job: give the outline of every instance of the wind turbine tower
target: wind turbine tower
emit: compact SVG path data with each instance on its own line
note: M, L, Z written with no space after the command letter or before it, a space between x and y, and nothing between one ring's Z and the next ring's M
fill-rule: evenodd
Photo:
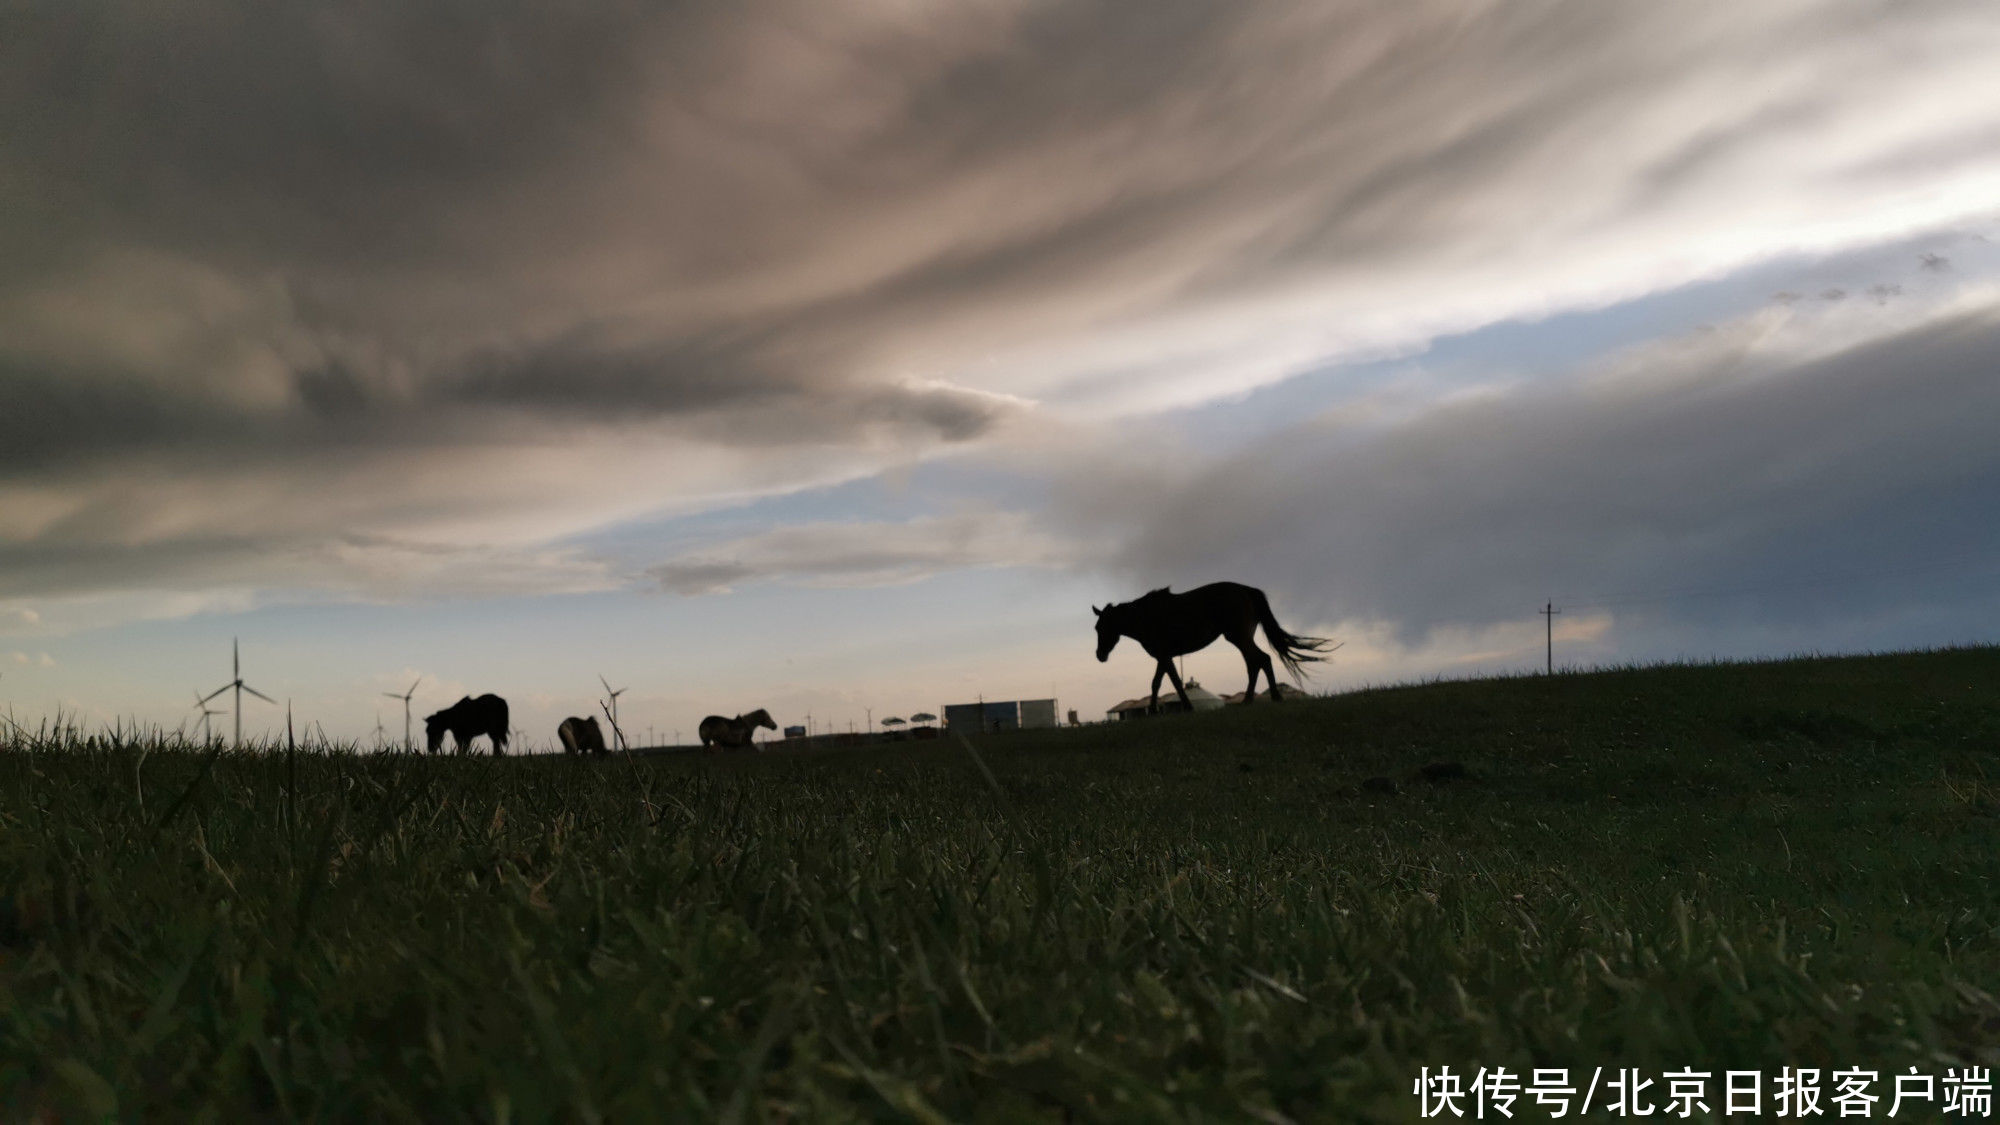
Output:
M600 673L600 681L608 695L608 714L614 729L614 737L618 739L622 748L624 744L622 729L619 724L617 714L618 698L629 688L611 689L606 679Z
M200 712L203 735L203 746L208 747L212 741L211 716L222 713L220 710L209 709L206 705L207 700L197 691L193 693L196 700L196 705Z
M240 670L240 644L236 638L232 638L232 680L199 701L203 705L226 691L235 690L234 711L234 747L240 749L241 743L241 715L242 695L246 691L260 699L275 704L274 700L244 683Z
M403 700L405 708L405 752L413 752L413 746L411 740L411 700L418 685L421 681L421 674L405 693L383 693L385 697Z

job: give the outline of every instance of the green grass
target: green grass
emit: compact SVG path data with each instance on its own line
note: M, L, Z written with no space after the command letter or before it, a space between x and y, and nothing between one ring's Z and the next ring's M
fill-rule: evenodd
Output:
M978 739L992 783L957 740L812 755L577 761L257 755L33 745L0 754L0 1118L503 1120L1413 1120L1419 1066L1765 1068L1794 1065L1944 1068L2000 1059L2000 908L2000 649L1666 668L1420 686L1103 727ZM1461 762L1466 778L1426 782L1419 766Z

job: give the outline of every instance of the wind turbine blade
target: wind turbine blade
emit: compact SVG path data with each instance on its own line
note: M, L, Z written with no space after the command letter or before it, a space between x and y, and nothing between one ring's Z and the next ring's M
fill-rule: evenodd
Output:
M414 692L419 684L420 684L423 677L419 676L412 684L406 693L405 692L406 697L413 696Z
M607 693L611 693L615 695L610 688L607 680L600 674L600 681Z
M386 692L382 694L386 697L401 700L407 698L403 695L398 693L390 693Z
M200 698L199 702L203 705L237 685L232 682L221 687L212 692L208 695Z
M241 685L243 690L267 702L276 703L277 701L252 688L247 685Z

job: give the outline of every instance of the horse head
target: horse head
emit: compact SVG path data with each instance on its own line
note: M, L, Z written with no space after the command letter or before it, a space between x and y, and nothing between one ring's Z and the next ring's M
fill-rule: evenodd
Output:
M1101 663L1106 661L1122 635L1122 630L1119 625L1121 615L1112 612L1122 607L1112 604L1108 604L1101 608L1092 606L1097 619L1096 628L1098 638L1097 657Z
M425 723L428 752L434 754L440 751L443 735L449 726L448 711L439 711L426 716Z
M761 708L750 713L739 716L739 720L746 723L752 729L759 726L774 730L778 728L766 709Z

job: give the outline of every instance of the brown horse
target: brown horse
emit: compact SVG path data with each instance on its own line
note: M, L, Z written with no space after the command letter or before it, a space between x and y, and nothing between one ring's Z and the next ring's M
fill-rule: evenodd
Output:
M459 754L469 753L473 739L483 734L490 738L495 757L505 754L508 737L509 711L505 700L493 694L484 694L476 699L466 696L450 707L430 715L425 718L429 753L439 753L444 733L452 733Z
M558 729L559 739L566 753L574 755L587 751L600 756L608 752L604 737L595 717L586 718L572 717L563 720Z
M1325 639L1290 634L1279 625L1262 590L1231 582L1217 582L1178 595L1163 587L1131 602L1092 608L1097 617L1098 659L1105 662L1121 636L1132 636L1157 662L1149 708L1156 711L1161 680L1169 677L1182 702L1193 710L1172 658L1201 650L1221 636L1240 649L1250 674L1244 704L1254 701L1260 670L1273 690L1273 701L1279 699L1272 660L1254 641L1259 625L1295 680L1303 674L1301 664L1325 659L1319 654L1333 650Z
M714 715L704 718L699 725L698 733L704 747L712 745L727 748L747 748L752 745L755 728L762 727L776 730L777 726L765 709L760 709L746 714L741 714L732 719Z

